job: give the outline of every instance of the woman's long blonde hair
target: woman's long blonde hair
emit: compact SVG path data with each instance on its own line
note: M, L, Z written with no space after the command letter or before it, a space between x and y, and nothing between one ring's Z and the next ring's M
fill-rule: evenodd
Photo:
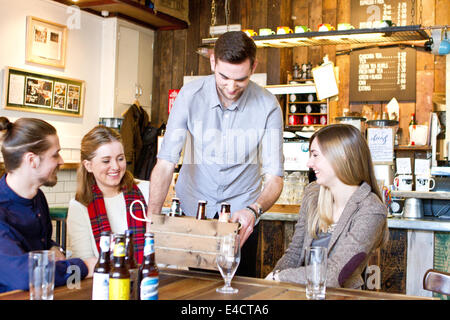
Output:
M83 164L83 160L91 160L95 157L97 149L104 144L105 144L117 141L122 143L121 135L115 130L111 128L102 125L98 125L88 132L83 138L81 142L81 163L77 172L77 189L75 199L87 207L93 200L92 186L96 183L93 173L88 172ZM125 186L127 191L131 190L135 181L133 175L127 169L119 185L120 190Z
M322 153L331 165L336 175L340 181L347 185L361 185L364 181L371 187L371 191L383 202L383 199L375 177L372 160L369 148L366 141L360 131L352 125L340 124L334 124L322 128L313 134L310 140L310 148L312 142L316 139ZM315 196L309 197L310 201L307 205L308 225L308 231L313 238L317 238L318 231L326 232L327 228L332 224L332 212L333 198L330 190L324 186L320 186L319 194Z

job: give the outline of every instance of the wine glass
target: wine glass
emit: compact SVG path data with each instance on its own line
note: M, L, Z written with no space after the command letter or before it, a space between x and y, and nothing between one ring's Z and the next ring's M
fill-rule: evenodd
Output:
M235 273L240 262L240 239L238 234L232 234L227 235L223 236L220 241L220 250L216 258L217 265L220 272L224 280L225 284L222 288L217 288L216 291L220 293L228 294L233 293L237 293L238 289L230 287L231 281Z

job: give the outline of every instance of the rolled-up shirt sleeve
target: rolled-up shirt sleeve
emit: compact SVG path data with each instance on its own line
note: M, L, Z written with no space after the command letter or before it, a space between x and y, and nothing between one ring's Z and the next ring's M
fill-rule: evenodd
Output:
M188 105L189 101L186 97L185 92L182 88L176 98L170 113L165 133L157 158L165 160L175 164L179 161L183 147L184 147L188 129Z

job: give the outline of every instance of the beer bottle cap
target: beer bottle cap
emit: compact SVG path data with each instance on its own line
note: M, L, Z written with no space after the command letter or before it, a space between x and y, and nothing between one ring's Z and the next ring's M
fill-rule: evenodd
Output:
M198 203L205 203L206 205L207 201L203 200L199 200Z

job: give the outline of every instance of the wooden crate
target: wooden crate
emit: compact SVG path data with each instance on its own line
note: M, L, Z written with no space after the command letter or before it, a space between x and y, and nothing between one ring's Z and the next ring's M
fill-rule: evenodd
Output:
M220 222L216 219L198 220L192 217L171 217L164 215L159 215L153 214L152 221L149 231L155 233L155 245L156 263L175 265L181 267L187 267L214 270L218 270L216 263L216 258L220 245L220 238L225 235L238 232L238 223L228 223Z

